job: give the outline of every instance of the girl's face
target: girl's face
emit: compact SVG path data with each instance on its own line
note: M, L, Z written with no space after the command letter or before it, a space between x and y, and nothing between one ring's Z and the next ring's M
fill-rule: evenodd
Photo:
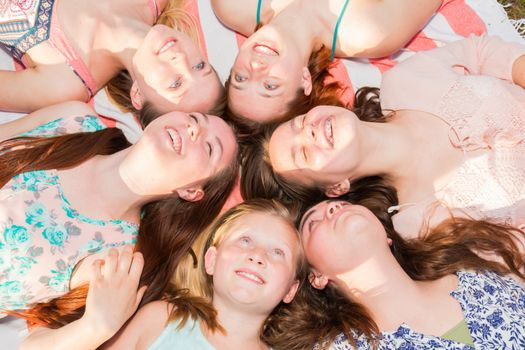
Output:
M229 89L229 99L228 104L234 113L255 121L263 123L277 119L287 112L287 106L293 99L299 91L309 95L311 91L311 81L309 71L303 64L304 59L298 55L296 49L283 47L278 36L264 30L260 30L247 39L241 47L231 71Z
M382 241L388 245L385 231L381 223L369 209L359 205L353 205L345 201L330 200L319 203L306 212L301 221L300 228L305 254L308 260L315 269L325 276L332 277L345 273L366 262L377 251L378 243Z
M204 194L201 188L203 183L210 177L215 175L233 162L237 147L235 138L232 130L223 120L215 116L197 113L171 112L156 119L148 125L139 141L134 145L123 162L120 170L125 172L124 176L132 171L133 177L129 178L135 191L143 195L160 195L169 194L176 190L181 194L186 188L190 192L187 200L198 200ZM192 194L198 198L191 198Z
M261 213L252 213L241 216L233 223L218 247L212 247L206 252L205 259L206 272L213 277L214 298L218 297L231 303L252 309L261 314L268 314L282 301L287 303L292 301L299 283L295 278L296 268L301 252L301 248L297 234L291 226L282 219L275 216Z
M273 132L269 144L269 155L273 170L290 181L308 186L316 186L323 187L335 184L345 179L359 161L356 155L358 150L355 144L356 126L358 119L354 113L346 109L333 106L317 106L304 115L301 115L282 124Z
M133 67L135 79L131 92L132 102L137 109L141 109L143 104L148 101L154 105L157 110L164 112L175 110L189 112L198 111L205 112L211 109L215 101L219 98L222 88L219 78L198 47L186 34L164 25L154 25L148 33L133 58Z

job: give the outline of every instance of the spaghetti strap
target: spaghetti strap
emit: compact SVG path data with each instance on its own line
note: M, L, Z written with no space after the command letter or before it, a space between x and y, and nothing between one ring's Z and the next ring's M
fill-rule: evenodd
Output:
M155 23L160 15L160 14L157 2L156 0L149 0L148 3L149 6L152 13L153 18Z
M332 61L334 59L335 55L337 40L337 36L340 23L342 19L344 13L349 2L349 0L346 0L344 5L341 11L335 26L333 38L332 43L332 48L331 52L330 61Z
M262 0L258 0L256 16L256 24L259 25L260 23L260 14L262 2Z

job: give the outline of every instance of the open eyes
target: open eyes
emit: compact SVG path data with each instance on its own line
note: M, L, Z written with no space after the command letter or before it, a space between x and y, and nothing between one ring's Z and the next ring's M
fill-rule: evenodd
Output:
M237 82L244 82L247 78L243 76L238 74L234 74L234 80Z
M272 254L277 257L282 258L280 257L284 257L285 254L283 250L278 248L276 248L272 250Z
M183 85L181 84L183 83L181 78L179 77L177 78L173 81L169 87L171 89L176 89Z
M265 83L263 84L265 89L271 91L276 90L279 86L279 85L272 83Z
M195 70L199 71L205 68L206 64L206 62L202 61L200 62L196 65L191 68L194 70Z

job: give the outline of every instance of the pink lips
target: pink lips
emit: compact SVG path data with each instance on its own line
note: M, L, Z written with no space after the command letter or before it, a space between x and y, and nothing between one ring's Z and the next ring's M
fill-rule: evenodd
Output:
M176 129L170 127L166 127L166 131L168 135L170 142L171 146L175 151L179 156L182 152L182 139L179 133Z
M277 50L273 48L270 44L264 43L256 43L253 47L252 49L257 53L267 55L274 56L278 56L279 54Z
M163 44L157 51L156 53L157 55L162 53L168 50L176 44L177 40L174 38L168 38Z
M335 119L331 116L324 120L323 125L322 124L324 134L326 139L331 146L334 147L334 139L333 134L334 126L333 119Z
M237 269L239 270L235 270L236 275L237 275L254 283L261 285L266 283L265 281L260 274L254 271L247 269Z

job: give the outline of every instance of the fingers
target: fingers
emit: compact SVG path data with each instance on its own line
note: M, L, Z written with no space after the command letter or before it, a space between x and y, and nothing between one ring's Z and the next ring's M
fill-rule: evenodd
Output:
M131 245L126 245L122 250L119 257L118 262L118 270L123 273L128 273L131 264L133 259L133 249Z
M144 262L143 255L139 252L135 252L133 255L133 259L129 268L129 273L130 277L138 279L140 279L141 274L144 266Z
M94 261L93 262L91 266L91 276L92 280L97 280L102 278L102 273L101 271L102 265L104 262L103 260L99 259L98 259Z
M137 291L135 304L134 309L135 310L137 309L140 303L147 288L147 286L143 286Z
M112 248L113 249L110 249L105 259L105 262L102 271L103 276L106 277L110 278L114 275L117 270L117 268L119 257L118 251L116 249Z

